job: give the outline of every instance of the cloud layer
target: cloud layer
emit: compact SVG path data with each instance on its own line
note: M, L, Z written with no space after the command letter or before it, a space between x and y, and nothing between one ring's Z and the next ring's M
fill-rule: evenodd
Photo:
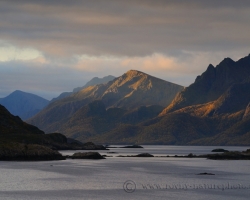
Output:
M46 95L50 99L53 93L69 90L73 86L80 86L93 76L120 75L130 69L137 69L186 86L193 82L195 76L205 70L209 63L216 64L225 57L231 57L235 59L248 55L250 43L250 28L249 24L250 14L250 2L243 0L236 1L232 0L212 1L193 0L189 1L159 0L154 1L144 0L130 0L124 1L120 0L70 1L65 0L57 1L34 1L28 0L20 1L16 0L10 1L2 0L0 10L0 62L1 84L5 86L4 92L0 90L0 97L15 89L26 89L26 83L20 80L30 79L34 91L44 91L51 90L51 96ZM42 82L50 83L50 89ZM17 86L15 80L18 76L19 81ZM33 78L43 76L43 82L39 78Z

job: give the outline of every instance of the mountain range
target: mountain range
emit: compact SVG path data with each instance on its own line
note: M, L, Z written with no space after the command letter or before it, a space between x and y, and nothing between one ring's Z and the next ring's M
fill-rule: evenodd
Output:
M193 84L186 88L157 78L136 70L131 70L119 77L105 83L90 86L80 89L63 98L53 101L35 116L26 121L47 132L58 132L83 142L90 141L97 143L108 144L159 144L182 145L250 145L250 55L236 61L226 57L217 66L209 65L205 72L196 78Z
M44 107L48 105L49 101L39 96L29 93L18 90L16 90L9 95L4 98L0 99L0 104L6 107L13 115L17 115L18 116L22 119L25 120L33 116L43 109Z
M154 118L135 125L123 125L101 135L88 138L94 142L123 143L155 144L196 145L250 145L250 78L250 55L235 62L229 58L225 59L215 67L210 64L207 69L202 75L197 77L194 83L177 94L173 100L158 116Z
M114 79L115 77L110 75L102 78L95 77L88 81L84 86L76 88L71 92L64 92L59 95L59 96L55 98L50 101L43 98L37 95L17 90L13 92L7 96L3 98L0 98L0 104L4 106L14 115L19 116L22 120L26 120L34 116L35 115L50 103L57 100L64 98L80 90L89 86L107 82Z
M121 76L107 83L90 86L50 104L38 114L34 117L28 120L28 122L40 128L46 132L61 132L75 138L79 139L83 135L94 135L97 133L103 133L110 130L119 124L128 121L127 123L136 123L157 116L162 110L166 106L171 102L177 93L181 91L184 87L176 84L165 81L136 70L131 70ZM98 117L100 121L104 120L102 125L97 123L96 118ZM90 123L92 128L90 128L84 123Z

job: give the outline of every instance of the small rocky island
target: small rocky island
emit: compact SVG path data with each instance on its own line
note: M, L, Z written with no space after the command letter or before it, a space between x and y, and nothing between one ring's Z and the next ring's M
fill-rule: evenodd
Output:
M141 154L133 155L126 155L128 156L120 155L116 157L155 157L151 154L147 153L139 153Z
M130 145L119 147L115 147L106 145L108 146L105 147L110 148L144 148L142 146L138 145Z
M105 159L105 157L101 155L97 152L76 152L78 153L74 153L71 157L70 155L68 158L77 159Z
M142 146L138 145L127 145L129 146L120 147L123 148L144 148Z
M210 152L228 152L230 151L220 148L216 148L218 149L214 149Z
M216 150L212 150L212 152L223 152L221 153L208 154L200 155L195 155L191 153L186 156L182 156L184 157L193 158L205 158L213 160L250 160L250 149L248 149L245 151L239 152L241 151L230 151L222 149L214 149ZM181 157L179 156L178 156L176 157Z
M216 160L250 160L250 149L246 149L248 150L240 152L238 151L228 151L228 152L212 154L204 155L206 158Z

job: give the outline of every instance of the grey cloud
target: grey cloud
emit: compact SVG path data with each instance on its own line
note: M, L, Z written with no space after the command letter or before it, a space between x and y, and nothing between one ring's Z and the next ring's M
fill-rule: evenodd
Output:
M114 0L98 1L89 1L21 1L5 1L1 9L6 11L0 13L1 19L5 19L0 24L0 38L12 42L21 46L32 46L40 50L49 55L62 56L76 54L132 56L140 56L149 55L155 52L170 54L174 52L180 52L184 50L201 51L219 51L234 48L239 50L248 48L250 44L250 27L248 26L250 15L250 1L153 1L145 0L125 1Z
M0 0L0 40L20 48L26 48L30 47L39 50L49 62L41 66L32 62L12 62L0 63L0 98L12 91L18 89L30 92L40 91L39 95L49 98L55 97L59 93L63 91L70 91L75 87L81 86L94 76L102 77L109 74L118 76L125 72L125 68L118 66L107 67L101 63L98 72L79 71L71 67L76 62L72 56L84 54L96 56L107 55L118 57L141 57L158 53L175 58L185 64L186 69L190 66L191 73L187 75L178 71L174 74L168 74L164 75L162 70L153 75L161 75L164 79L187 86L192 82L197 74L205 70L209 63L216 64L225 57L240 58L250 53L250 28L249 24L250 14L250 1L244 0L177 0L96 0L92 1L86 0L81 1L57 0L53 1L49 0ZM190 58L201 52L209 54L204 62L203 57L195 63ZM192 64L200 65L192 68ZM1 42L1 46L7 45Z

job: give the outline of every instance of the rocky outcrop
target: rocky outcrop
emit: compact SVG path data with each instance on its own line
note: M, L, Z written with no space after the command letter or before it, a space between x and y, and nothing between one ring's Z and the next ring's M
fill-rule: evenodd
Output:
M231 152L227 152L220 154L211 154L205 155L206 158L216 160L250 160L250 154L248 154L243 152L233 151L229 151Z
M97 145L91 142L88 142L83 144L81 149L84 150L107 150L107 148L106 148L102 145Z
M135 156L136 157L155 157L151 154L147 153L142 153Z
M230 151L223 149L219 148L218 149L214 149L210 152L228 152Z
M120 147L123 148L144 148L142 146L138 145L127 145L129 146Z
M10 144L1 145L0 148L0 160L11 161L23 161L21 160L29 161L33 161L52 160L62 160L64 159L62 155L58 152L47 147L39 145L33 144L27 144L29 145L24 144L12 143L8 143Z
M104 157L97 152L77 152L79 153L75 153L69 158L76 159L105 159L105 157Z
M198 175L216 175L213 173L209 173L206 172L197 174Z

